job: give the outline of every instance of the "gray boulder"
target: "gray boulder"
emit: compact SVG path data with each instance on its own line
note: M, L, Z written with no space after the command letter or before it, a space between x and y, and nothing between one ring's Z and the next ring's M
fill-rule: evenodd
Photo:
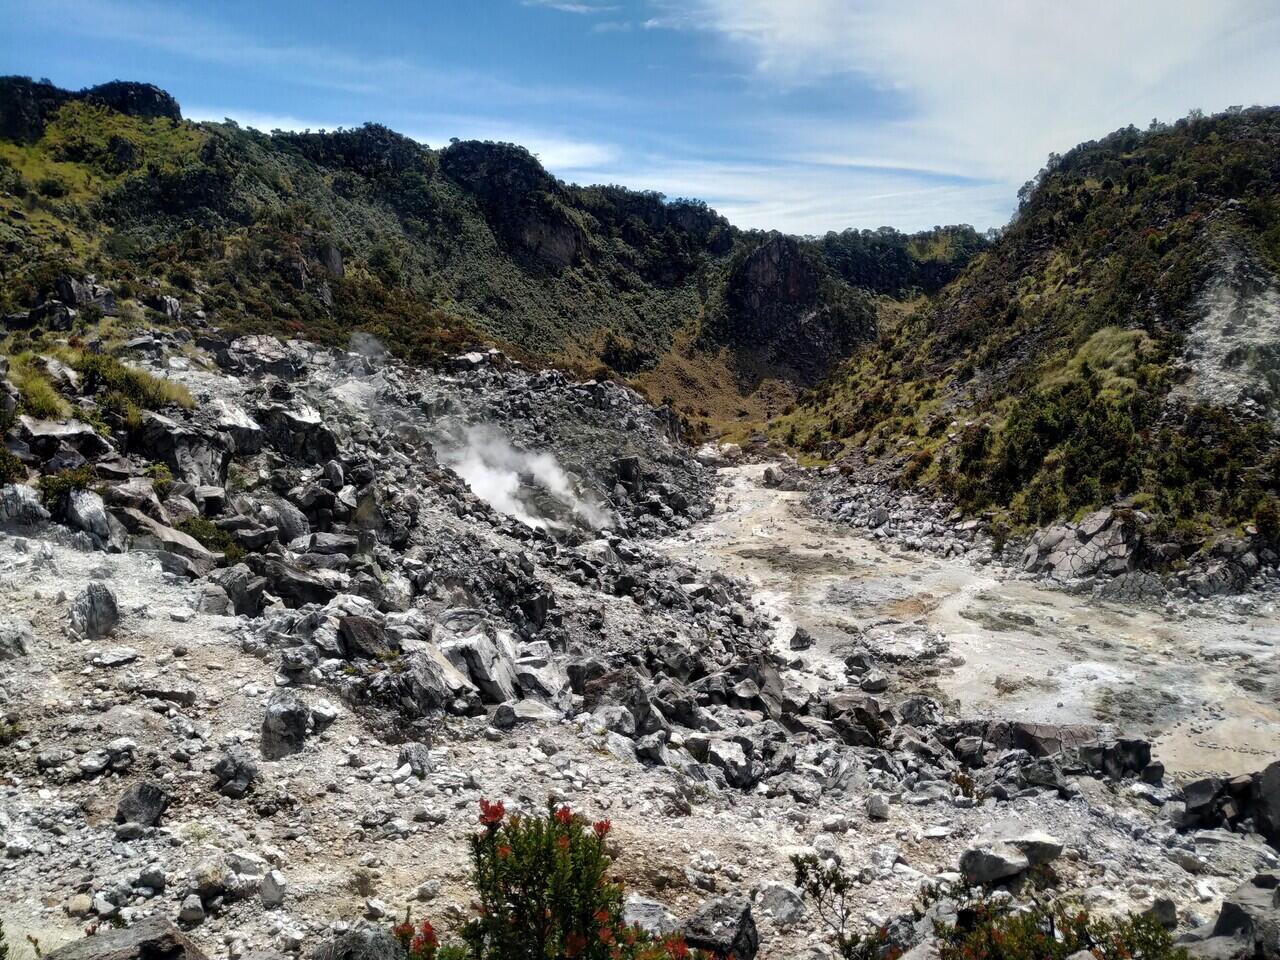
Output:
M1224 900L1212 933L1214 937L1234 937L1253 944L1253 955L1260 960L1280 960L1280 873L1260 873L1240 886Z
M1030 868L1031 862L1028 856L1016 847L1004 841L997 840L973 845L962 853L959 862L960 871L970 883L984 884L1014 877Z
M73 601L70 612L70 626L73 633L87 639L100 639L111 634L119 621L118 605L114 592L102 582L93 581Z
M141 920L128 927L113 927L105 924L94 934L68 944L45 955L46 960L207 960L206 955L168 919L156 916Z
M240 750L233 748L226 752L213 768L216 788L223 795L236 799L243 797L249 792L259 773L258 765L249 755Z
M298 753L303 749L310 712L305 702L295 693L289 690L279 690L273 694L268 702L261 730L261 753L266 760L277 760Z
M632 894L627 897L623 905L623 922L629 926L637 926L654 938L664 937L679 930L680 925L674 916L663 903L637 895Z
M0 661L15 659L28 654L34 645L34 635L32 626L30 622L22 618L14 616L0 616Z
M136 823L145 826L156 826L171 801L169 794L158 785L148 781L138 781L129 787L119 799L115 816L116 823Z
M0 522L20 526L31 526L49 519L49 513L41 504L37 492L32 488L23 484L12 484L0 488Z
M737 960L753 960L759 950L759 938L749 901L742 897L726 896L716 898L704 904L686 924L684 930L686 942L689 946L710 951L721 957L733 956Z

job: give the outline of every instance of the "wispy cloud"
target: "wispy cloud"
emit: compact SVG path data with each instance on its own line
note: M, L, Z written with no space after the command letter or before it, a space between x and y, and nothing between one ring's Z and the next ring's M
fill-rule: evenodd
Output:
M1048 155L1130 123L1181 116L1194 106L1209 109L1280 98L1280 9L1267 0L1078 0L1065 4L1020 4L994 0L930 0L907 4L892 0L787 0L684 0L676 5L654 0L663 11L654 25L711 32L731 54L748 59L758 83L774 90L817 88L857 81L898 100L906 110L892 119L815 125L803 117L780 125L802 152L831 159L845 151L882 157L900 167L949 171L962 176L1015 184L1034 174Z
M416 59L352 54L336 47L284 43L222 26L218 20L179 9L176 5L148 0L40 0L25 7L22 15L32 24L40 23L53 32L76 34L97 43L115 43L143 49L154 49L193 60L256 71L278 84L291 84L376 98L384 103L419 98L429 91L432 98L479 103L495 103L617 106L619 98L598 87L571 87L505 79L496 72L467 69L454 65L430 66Z
M571 0L521 0L521 5L529 7L540 7L566 13L582 15L595 15L615 11L620 8L615 4L586 2Z

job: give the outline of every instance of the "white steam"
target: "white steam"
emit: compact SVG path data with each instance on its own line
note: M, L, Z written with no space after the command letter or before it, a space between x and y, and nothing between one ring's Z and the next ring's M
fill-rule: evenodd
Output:
M515 448L504 434L491 424L471 425L438 444L439 458L464 480L475 494L495 509L532 527L544 529L562 529L572 525L584 525L596 530L611 526L611 516L594 499L580 492L554 455L545 452L534 454Z

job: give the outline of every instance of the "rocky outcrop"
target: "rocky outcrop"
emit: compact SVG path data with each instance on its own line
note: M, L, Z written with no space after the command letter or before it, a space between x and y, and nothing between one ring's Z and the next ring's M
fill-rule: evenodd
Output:
M765 361L775 369L788 371L803 382L812 383L828 370L833 363L847 355L855 344L874 339L877 328L874 308L868 299L839 283L819 256L791 237L775 233L733 263L726 283L724 315L712 318L709 328L719 340Z

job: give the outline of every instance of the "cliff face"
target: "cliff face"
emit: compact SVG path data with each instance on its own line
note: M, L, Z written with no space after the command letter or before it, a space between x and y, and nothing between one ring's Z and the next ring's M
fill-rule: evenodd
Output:
M844 286L817 254L792 236L772 235L733 263L726 279L723 306L708 328L716 339L745 350L769 366L783 371L801 383L813 384L857 345L876 337L876 312L868 296Z

